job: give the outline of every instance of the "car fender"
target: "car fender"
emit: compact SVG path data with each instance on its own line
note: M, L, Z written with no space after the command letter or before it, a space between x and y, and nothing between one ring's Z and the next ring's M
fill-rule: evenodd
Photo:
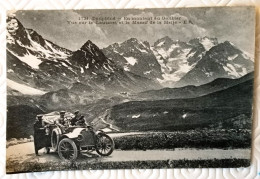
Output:
M80 133L82 130L86 130L86 128L76 128L71 132L63 135L69 138L77 138Z
M95 135L102 134L105 132L103 130L99 130L98 131L97 130L95 134L97 134Z

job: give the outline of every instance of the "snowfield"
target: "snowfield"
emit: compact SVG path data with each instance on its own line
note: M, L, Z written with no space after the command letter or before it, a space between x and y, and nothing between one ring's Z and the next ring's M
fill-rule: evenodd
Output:
M30 66L35 69L39 69L40 62L41 63L43 62L35 56L31 54L29 54L22 57L20 56L17 56L21 61L29 65Z
M9 79L7 79L7 86L22 93L22 94L31 95L41 95L46 93L46 92L30 87L24 84L21 84L13 81Z
M136 59L132 57L124 57L130 65L134 66L137 62L137 59Z
M214 46L216 45L212 42L212 40L208 38L202 38L200 43L203 45L207 52L209 49L210 49Z

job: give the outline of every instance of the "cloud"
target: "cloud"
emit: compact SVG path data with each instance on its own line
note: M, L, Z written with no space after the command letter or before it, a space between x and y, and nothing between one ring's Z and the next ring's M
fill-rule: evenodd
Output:
M96 42L101 41L107 38L105 33L102 28L95 24L78 24L79 20L82 16L76 12L67 10L65 11L51 11L47 14L46 11L17 11L18 15L17 17L22 23L26 28L31 28L35 30L41 34L45 38L56 43L61 46L72 50L76 50L82 46L87 40L92 40L93 38ZM73 23L77 21L77 24Z
M19 21L20 20L24 27L34 29L45 38L63 47L73 50L79 49L87 40L91 40L100 47L104 47L116 42L121 42L133 37L153 43L160 38L167 36L171 37L174 40L180 40L187 41L196 37L207 36L218 38L219 42L229 40L239 47L253 54L254 46L254 19L255 15L252 7L244 8L246 7L221 7L217 8L205 8L163 9L131 10L86 10L44 11L39 11L35 10L31 11L13 11ZM133 18L138 18L142 17L147 18L152 18L156 17L165 18L175 18L176 21L191 21L192 23L163 24L119 24L115 25L89 24L69 24L68 21L79 21L79 17L116 17L116 21L124 21L124 17Z
M204 15L205 17L205 23L201 25L206 28L210 36L218 38L219 42L230 41L236 45L237 47L250 53L250 54L254 54L254 30L255 14L252 7L237 7L227 8L221 7L223 8L210 8L206 10Z
M207 30L199 26L196 21L192 20L187 17L177 13L166 16L154 16L154 14L150 12L145 12L147 13L142 12L142 13L136 15L130 14L120 19L120 22L125 23L127 18L130 24L120 24L116 25L116 29L117 37L118 41L123 39L125 40L132 37L135 37L142 40L146 40L150 42L153 42L165 36L169 36L173 39L185 40L196 37L208 35ZM155 19L160 19L161 24L149 24L149 22ZM148 24L133 24L134 21L143 22L147 21ZM166 20L168 22L175 22L175 24L165 24Z
M97 42L102 41L107 38L106 33L102 30L103 29L94 23L92 24L85 23L87 24L74 24L70 22L75 22L79 23L80 22L78 19L83 17L81 15L75 12L71 11L70 13L66 13L65 12L66 16L63 15L61 21L68 23L57 27L58 28L58 32L62 32L61 38L68 37L68 39L65 39L65 43L69 43L70 45L70 49L73 48L73 50L76 50L88 40L93 40L93 39Z

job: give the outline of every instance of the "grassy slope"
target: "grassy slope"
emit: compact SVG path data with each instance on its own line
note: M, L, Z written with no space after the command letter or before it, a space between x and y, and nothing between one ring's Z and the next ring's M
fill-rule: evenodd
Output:
M252 94L253 86L253 80L249 80L247 81L227 89L204 96L196 98L186 99L160 100L161 101L133 101L117 105L112 108L111 117L113 124L124 130L172 130L191 129L205 127L234 118L240 119L239 116L243 116L243 120L251 123ZM231 128L234 126L225 126Z

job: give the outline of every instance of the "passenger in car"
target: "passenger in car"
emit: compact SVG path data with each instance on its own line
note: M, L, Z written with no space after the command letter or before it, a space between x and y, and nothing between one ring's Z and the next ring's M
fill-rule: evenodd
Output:
M65 111L61 111L60 114L60 118L56 121L56 125L58 125L61 129L64 134L66 126L65 118L65 114L66 112Z

